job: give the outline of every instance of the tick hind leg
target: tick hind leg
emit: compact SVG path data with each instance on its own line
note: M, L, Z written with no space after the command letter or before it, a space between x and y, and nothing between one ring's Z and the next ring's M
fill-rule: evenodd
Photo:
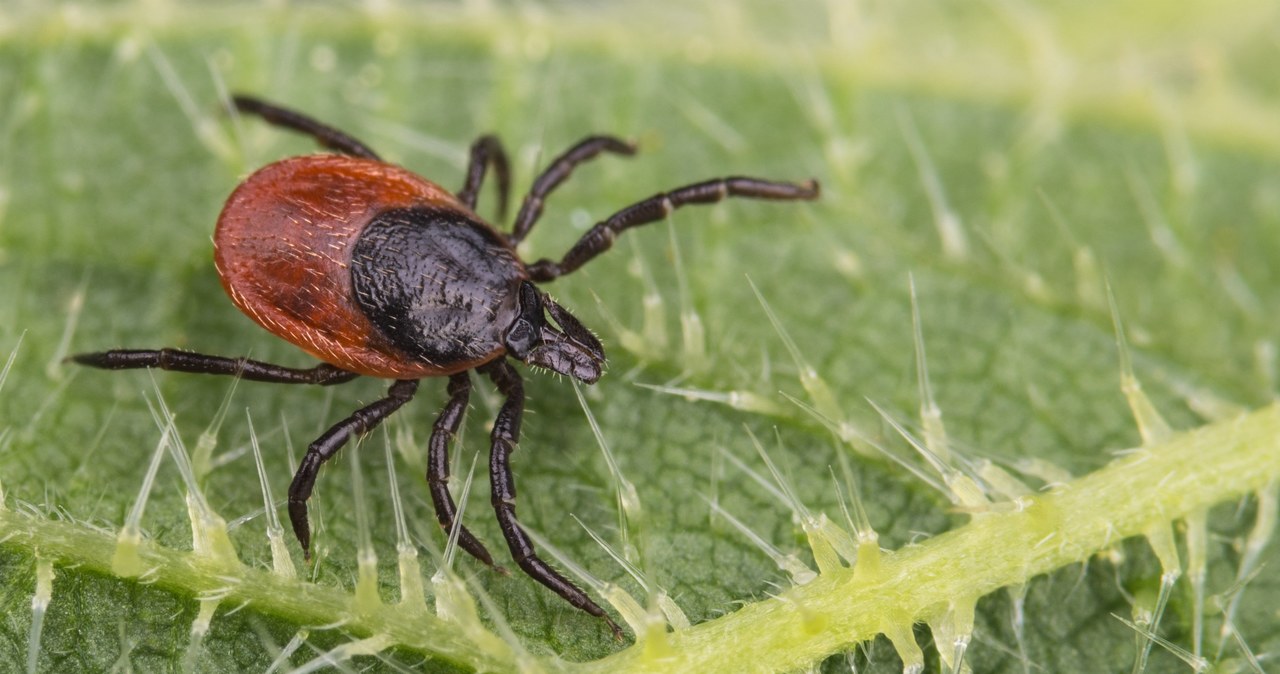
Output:
M376 160L380 160L379 156L365 144L347 134L299 112L246 95L233 95L231 101L233 107L241 113L257 115L270 124L303 133L312 137L323 147L352 156Z
M504 149L499 139L492 135L484 135L477 139L471 147L466 179L463 187L456 195L472 212L476 210L479 191L483 183L487 170L491 165L494 170L498 191L498 220L505 219L508 206L510 187L510 164Z
M123 349L73 355L69 359L82 365L111 370L154 368L170 371L236 376L246 380L273 383L332 385L350 381L360 375L323 363L312 368L292 368L244 358L233 358L208 355L168 348L152 350Z
M288 491L288 509L293 530L303 550L306 559L310 560L310 534L306 501L311 495L319 468L337 452L353 435L359 436L368 432L410 400L417 391L418 380L400 380L392 384L385 397L355 412L346 419L334 425L310 445L297 470Z
M510 460L519 438L524 401L523 383L519 375L505 360L498 360L480 369L489 376L506 400L499 412L491 434L490 476L491 480L491 499L500 526L514 560L525 573L563 598L575 607L606 622L616 638L622 639L621 629L587 594L545 562L538 556L531 540L518 523L515 509L516 491Z
M576 166L605 152L629 156L634 154L636 150L635 145L612 136L589 136L576 144L553 161L534 182L529 192L524 199L513 226L512 232L508 237L512 245L519 244L541 216L546 197L569 177Z
M684 205L714 203L729 197L742 197L772 200L813 200L819 196L819 184L812 179L803 183L777 182L747 177L728 177L696 183L658 194L623 209L595 225L557 262L543 258L528 267L531 278L538 282L549 281L572 272L611 247L619 234L627 229L661 220L674 210Z
M427 480L438 521L446 533L452 532L458 510L448 488L448 481L450 474L448 452L449 443L456 434L465 416L471 388L470 375L465 372L450 376L448 387L449 400L436 419L429 441ZM502 567L496 566L490 554L485 547L465 526L458 525L458 545L488 566L504 571Z

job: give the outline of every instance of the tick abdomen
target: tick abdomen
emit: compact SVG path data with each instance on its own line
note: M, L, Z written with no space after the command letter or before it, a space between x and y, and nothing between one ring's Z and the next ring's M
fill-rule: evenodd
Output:
M312 155L285 159L262 168L244 181L233 193L221 213L215 233L215 264L228 295L245 314L274 334L293 343L326 363L368 376L403 379L450 374L469 367L463 363L451 363L448 367L411 358L377 328L354 299L350 269L354 246L368 224L384 212L418 208L467 209L450 192L400 167L368 159L331 155Z
M474 365L491 359L504 349L503 332L515 320L516 288L528 275L500 235L456 209L417 207L380 212L361 232L352 251L350 271L355 300L374 326L397 348L413 359L429 363Z

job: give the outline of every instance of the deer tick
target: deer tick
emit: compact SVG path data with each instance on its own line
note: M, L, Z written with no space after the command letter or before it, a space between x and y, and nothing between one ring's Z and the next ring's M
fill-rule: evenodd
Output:
M123 349L72 356L76 363L107 369L159 368L164 370L234 376L253 381L327 386L366 376L394 380L385 396L332 426L309 446L288 490L288 509L293 531L309 560L311 538L306 507L320 467L352 437L367 433L413 397L422 378L447 377L448 400L435 421L429 441L426 479L439 523L447 532L453 528L457 508L448 488L448 445L462 423L471 390L470 370L488 377L505 399L491 431L490 472L492 505L513 559L523 571L579 609L604 620L619 639L622 630L587 594L540 558L516 517L516 491L509 459L519 439L524 401L523 381L509 358L592 384L600 378L606 357L600 341L567 310L536 286L572 272L610 248L617 236L627 229L661 220L681 205L715 203L727 197L809 201L819 196L817 181L777 182L747 177L718 178L659 193L620 210L588 230L560 260L521 261L516 249L539 219L547 196L566 180L576 166L603 153L632 155L636 146L612 136L588 136L555 159L534 181L508 233L499 230L475 214L478 192L490 168L496 173L499 214L505 213L509 192L509 162L498 138L486 134L472 144L464 185L455 193L384 160L361 141L298 112L247 96L234 96L231 102L235 110L310 136L333 153L286 158L256 171L234 190L218 218L214 239L215 266L232 303L263 327L322 361L312 368L292 368L244 358L227 358L174 349L142 350ZM458 545L487 566L496 566L487 548L464 526L458 527Z

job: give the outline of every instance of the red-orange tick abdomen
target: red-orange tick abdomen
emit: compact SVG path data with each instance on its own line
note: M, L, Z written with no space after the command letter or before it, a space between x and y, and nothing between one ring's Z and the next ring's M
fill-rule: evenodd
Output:
M493 359L504 350L502 330L514 320L516 285L528 275L504 239L443 188L401 168L374 160L333 155L313 155L284 159L255 172L233 192L219 218L215 234L215 264L228 294L241 310L265 328L316 357L348 371L376 377L407 379L453 374ZM396 262L371 267L367 258L353 257L363 238L385 239L390 214L413 222L399 229L411 232L397 243L414 247ZM387 306L367 290L390 283L404 284L397 299L411 306ZM362 248L386 259L389 252L369 241ZM433 269L445 270L437 279L423 272ZM448 321L460 313L477 320ZM413 334L415 326L433 334Z

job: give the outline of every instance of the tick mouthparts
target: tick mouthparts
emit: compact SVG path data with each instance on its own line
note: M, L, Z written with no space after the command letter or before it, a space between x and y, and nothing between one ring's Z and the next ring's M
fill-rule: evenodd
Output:
M602 375L603 362L594 359L581 350L573 347L566 341L545 344L534 349L529 355L527 362L532 365L545 368L563 375L569 376L588 384L595 384Z
M543 294L541 298L543 306L547 314L559 327L563 332L564 337L571 341L592 355L594 359L602 362L606 359L603 348L596 336L566 309L551 299L549 295Z
M528 355L526 362L532 365L543 367L561 374L575 378L588 384L594 384L602 376L604 361L604 353L598 347L593 349L591 344L583 344L571 335L559 331L548 325L541 327L541 338L539 343Z

